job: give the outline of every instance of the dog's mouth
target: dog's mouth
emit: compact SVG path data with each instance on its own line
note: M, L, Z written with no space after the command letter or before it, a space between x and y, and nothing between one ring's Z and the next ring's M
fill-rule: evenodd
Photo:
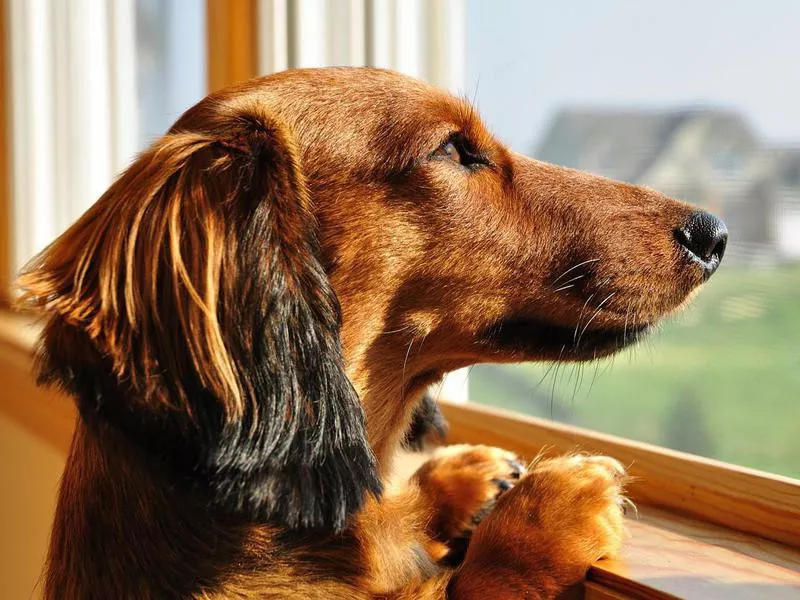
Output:
M589 329L581 326L569 327L548 323L544 321L523 317L517 317L503 320L486 329L480 337L482 344L492 349L493 353L504 355L510 360L543 360L577 361L590 360L610 355L634 344L643 338L651 328L651 323L627 325L621 328L605 328Z

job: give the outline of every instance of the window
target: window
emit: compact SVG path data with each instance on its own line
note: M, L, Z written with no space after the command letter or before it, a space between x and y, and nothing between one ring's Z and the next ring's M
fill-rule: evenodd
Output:
M501 7L478 0L421 1L271 0L225 3L202 0L120 0L115 2L69 3L9 2L13 104L14 264L17 268L89 206L133 155L170 126L181 112L214 87L205 43L226 34L237 42L246 32L216 27L211 38L206 37L206 9L251 10L254 34L251 71L264 73L293 66L368 64L400 69L473 98L488 124L514 149L552 161L651 186L721 214L732 234L724 265L690 308L636 349L603 363L579 365L480 366L449 376L441 393L446 397L494 405L786 475L800 476L800 444L791 426L800 416L800 301L800 188L797 184L800 126L795 107L800 84L790 61L800 48L786 15L800 16L800 8L780 0L732 7L717 0L688 17L678 6L634 6L618 0L598 6L551 6L508 0Z
M13 271L21 266L88 208L139 150L168 128L181 112L206 94L205 57L205 0L127 0L79 2L44 1L30 2L8 1L11 107L12 211L14 215Z
M266 0L228 3L211 0L127 0L74 3L8 2L11 57L14 266L19 267L89 206L136 152L169 127L181 112L215 86L206 41L226 35L239 42L246 32L219 26L206 37L206 11L249 11L253 25L252 71L264 73L292 66L367 64L400 69L473 98L490 126L513 148L552 161L651 186L719 213L729 224L731 239L725 262L694 305L635 350L599 364L570 365L479 366L449 377L442 391L448 397L494 405L786 475L800 476L800 442L792 429L800 414L800 251L799 120L795 108L800 82L791 61L800 48L790 24L800 8L782 0L732 7L718 0L691 14L671 5L635 6L621 0L595 5L545 5L509 0L501 6L476 0L438 2L379 0Z
M692 306L644 343L617 358L579 366L561 365L477 366L469 373L470 400L794 477L800 477L800 440L796 433L800 410L800 269L798 261L800 189L796 184L800 118L795 110L800 84L794 64L800 45L793 26L800 17L800 5L779 0L734 4L720 0L695 5L690 15L681 4L613 1L598 4L505 2L500 12L493 3L467 0L466 92L475 96L483 117L501 138L520 151L657 188L720 214L729 224L730 242L724 264Z

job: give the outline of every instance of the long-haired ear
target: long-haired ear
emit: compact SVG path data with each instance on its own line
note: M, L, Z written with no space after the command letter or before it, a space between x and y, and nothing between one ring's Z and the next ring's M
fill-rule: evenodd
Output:
M63 386L75 395L85 421L112 424L174 469L180 478L208 491L210 502L231 513L278 521L285 526L343 528L348 515L359 507L366 492L381 492L375 460L366 439L361 405L344 371L339 338L340 313L337 300L321 265L315 227L296 149L289 134L268 116L216 107L201 133L176 131L165 136L135 162L82 218L30 263L19 281L23 302L51 313L40 346L40 379Z

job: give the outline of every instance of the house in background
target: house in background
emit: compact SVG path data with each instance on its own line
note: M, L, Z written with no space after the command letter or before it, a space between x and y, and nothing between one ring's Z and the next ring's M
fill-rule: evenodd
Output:
M800 261L800 148L774 150L770 161L771 172L769 180L771 188L769 192L773 202L774 219L772 223L774 230L772 234L777 241L780 255Z
M666 111L590 109L565 109L558 114L534 155L543 160L654 188L671 196L689 201L722 216L732 233L728 253L731 259L762 264L783 260L800 260L800 150L777 150L765 148L741 116L731 111L694 109Z

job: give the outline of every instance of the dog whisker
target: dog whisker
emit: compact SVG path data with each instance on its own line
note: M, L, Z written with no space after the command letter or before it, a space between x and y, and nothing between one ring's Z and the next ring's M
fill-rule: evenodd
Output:
M598 262L602 259L597 258L595 259L590 259L579 263L569 268L553 281L551 285L553 286L557 284L562 278L571 272L580 267L591 263Z
M418 356L422 349L422 347L430 332L431 331L427 331L422 337L418 346L417 353L416 353Z
M562 286L552 291L555 293L575 286L574 282L587 276L584 274L571 278L564 282Z
M588 363L582 363L581 375L580 382L579 391L583 389L583 384L586 371L586 368Z
M587 393L587 398L591 396L591 393L598 377L599 371L600 361L598 361L596 357L596 353L593 353L594 371L592 380L590 384L589 389Z
M594 319L599 315L602 310L603 306L616 295L616 292L611 292L604 300L600 302L591 318L587 322L583 328L580 334L576 343L576 346L578 346L582 337Z
M624 326L623 331L623 346L627 345L627 331L629 315L631 307L630 301L627 305L626 309L626 313Z
M532 392L538 389L539 387L544 381L547 377L552 371L554 367L557 363L555 361L550 363L544 374L531 390Z
M575 330L573 336L573 345L577 347L577 343L578 333L581 325L581 321L583 317L584 312L586 308L596 294L596 292L590 295L586 300L580 312L576 323Z
M401 394L405 394L405 374L407 365L409 358L415 339L416 338L412 338L412 339L408 346L403 364L401 376L401 387L400 385Z
M574 404L574 402L581 384L583 376L584 368L584 363L576 363L576 372L575 381L573 387L573 391L571 400L571 404Z
M562 345L557 360L553 363L555 366L555 370L553 374L553 381L551 389L550 404L550 419L553 420L554 418L554 406L555 392L558 376L559 367L563 364L561 361L564 353L566 349L566 345Z
M379 334L381 335L385 335L405 332L411 330L415 327L412 325L407 325L407 326L399 328L394 330L384 331Z

